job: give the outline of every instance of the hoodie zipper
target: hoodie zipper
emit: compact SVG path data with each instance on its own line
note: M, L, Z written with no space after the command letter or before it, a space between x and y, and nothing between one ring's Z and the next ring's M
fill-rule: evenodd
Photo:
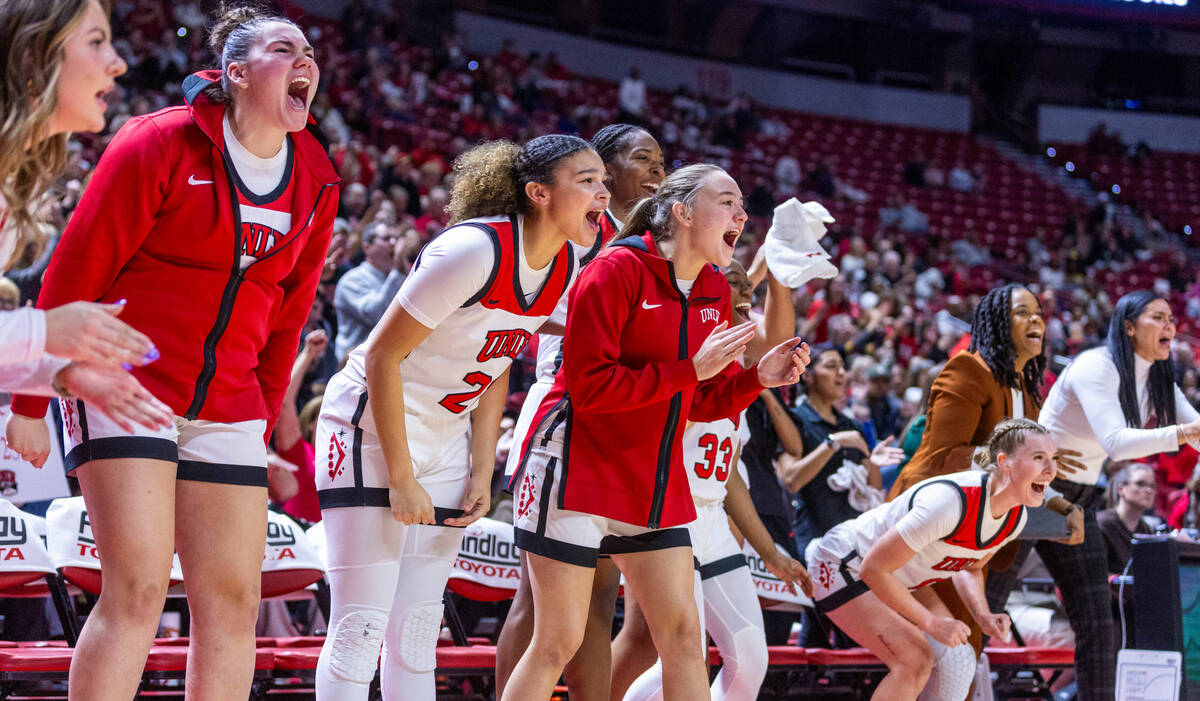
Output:
M232 165L223 154L223 164L232 204L234 224L234 244L232 270L223 292L216 320L206 338L203 349L204 364L196 382L192 398L184 418L191 420L196 419L206 400L208 387L216 373L216 347L228 326L239 289L245 278L240 265L241 255L241 233L242 225L237 187L231 173ZM307 228L311 225L324 193L333 183L326 183L321 186L312 209L302 227ZM297 236L284 245L257 259L256 264L276 254L296 240Z
M682 392L677 392L671 397L668 414L659 447L654 489L647 527L654 529L660 528L671 464L671 458L676 440L682 402ZM688 306L687 299L676 285L673 264L668 260L668 268L671 282L680 303L681 316L678 340L678 360L688 359L688 342L687 338L688 320Z

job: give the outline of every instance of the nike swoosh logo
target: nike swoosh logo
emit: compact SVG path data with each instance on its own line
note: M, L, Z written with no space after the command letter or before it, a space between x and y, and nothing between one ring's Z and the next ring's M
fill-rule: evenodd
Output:
M649 302L644 300L642 303L642 308L648 310L658 308L662 306L662 304L656 304L652 305L648 303Z
M200 185L211 184L214 182L210 180L197 180L194 175L190 175L188 180L188 184L193 186Z

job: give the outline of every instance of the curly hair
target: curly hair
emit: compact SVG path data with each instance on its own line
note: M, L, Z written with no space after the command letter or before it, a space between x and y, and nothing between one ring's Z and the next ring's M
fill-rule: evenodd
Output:
M484 142L460 155L454 162L454 183L446 210L449 214L451 224L478 217L528 213L530 204L525 194L525 186L530 182L554 183L554 171L562 160L584 150L593 150L588 142L577 136L554 134L534 138L520 148L506 139Z
M1051 435L1048 429L1035 421L1023 418L1009 418L1001 421L994 428L986 445L977 450L973 458L975 464L984 470L994 471L997 466L998 456L1002 453L1010 455L1022 446L1030 435Z
M672 234L672 206L679 201L689 208L694 206L700 190L709 176L718 173L726 173L720 166L709 164L693 164L679 169L673 172L663 180L654 196L645 198L638 202L627 218L617 238L623 238L640 235L649 231L656 241L671 239Z
M209 45L221 71L221 80L204 91L211 101L220 104L227 104L232 101L232 92L228 82L227 69L231 63L247 61L252 47L266 24L278 22L299 28L293 21L272 12L264 6L249 2L236 4L221 4L217 21L209 28Z
M1011 283L990 290L979 302L973 315L969 351L978 352L999 384L1019 390L1030 396L1037 406L1041 405L1041 386L1047 362L1044 350L1026 362L1020 374L1015 370L1016 352L1012 339L1012 296L1015 290L1027 289L1022 285Z
M606 165L614 160L625 146L630 136L639 132L644 132L645 128L625 123L615 123L602 128L592 137L591 144Z
M0 172L0 219L5 217L18 239L11 260L0 260L0 270L6 269L19 255L25 244L41 232L35 224L33 211L41 197L61 175L67 163L67 133L46 138L47 125L58 104L57 91L64 59L64 44L83 20L89 5L88 0L5 0L0 6L0 54L4 75L0 85ZM106 16L110 10L109 0L101 0L100 4Z
M1116 304L1109 325L1107 336L1107 346L1119 377L1118 398L1127 426L1141 429L1142 423L1136 381L1133 343L1125 328L1126 321L1134 324L1150 303L1163 298L1151 291L1137 290L1123 295ZM1166 359L1154 361L1151 365L1148 381L1150 410L1160 426L1169 426L1176 423L1174 372L1173 360L1169 355Z

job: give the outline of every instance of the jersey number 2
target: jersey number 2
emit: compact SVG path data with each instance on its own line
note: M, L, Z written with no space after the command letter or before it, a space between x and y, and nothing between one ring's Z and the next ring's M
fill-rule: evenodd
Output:
M442 407L455 414L460 414L467 409L466 404L480 395L490 385L492 377L482 372L474 371L464 376L463 381L476 387L466 392L448 394L438 402Z
M704 461L695 463L694 468L695 472L700 479L707 479L715 473L717 481L723 482L728 478L731 459L733 452L732 440L727 436L718 446L718 438L714 433L703 434L699 441L699 446L705 450ZM718 464L718 451L722 462Z

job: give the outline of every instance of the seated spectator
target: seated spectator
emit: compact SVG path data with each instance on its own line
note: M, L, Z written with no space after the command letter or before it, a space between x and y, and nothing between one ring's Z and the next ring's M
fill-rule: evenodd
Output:
M990 264L992 260L991 252L983 243L977 231L972 228L967 228L962 237L952 242L951 248L955 261L965 267L971 267Z
M907 201L899 193L894 193L888 197L887 206L879 210L879 223L882 228L893 227L905 232L922 233L928 230L928 217L917 209L914 205Z
M949 188L959 192L972 192L976 186L976 181L971 171L967 169L963 162L959 161L954 166L948 173L947 182Z
M927 162L923 153L917 151L905 165L903 172L905 181L909 186L918 187L925 187L927 184L926 176Z
M874 434L877 439L896 436L900 427L900 401L891 393L892 371L885 363L877 363L869 370L867 391L864 399L869 411L869 417L874 429Z
M780 455L777 462L777 472L785 487L796 496L797 519L795 533L799 553L803 553L810 542L841 522L848 520L882 502L885 494L882 488L881 466L899 463L904 452L890 446L891 438L881 441L872 449L868 444L862 427L840 411L846 396L846 370L844 353L838 348L819 346L813 350L811 363L801 379L807 394L793 413L799 424L804 454L800 457L789 454Z
M350 350L365 340L391 302L406 277L407 243L401 240L394 227L386 223L379 222L369 226L363 240L364 261L344 274L337 285L334 301L338 322L338 335L335 342L335 353L339 361L343 361Z
M796 192L802 179L802 175L799 163L794 156L785 154L777 160L774 172L776 186L781 193L788 195Z
M315 450L313 442L316 421L322 400L319 395L306 402L301 410L297 410L298 392L308 371L323 355L328 343L326 332L318 330L307 334L300 352L295 360L272 438L276 455L295 469L289 470L291 479L295 484L284 499L279 499L284 511L296 519L313 523L322 520L315 484Z
M1145 464L1133 463L1118 471L1111 480L1108 491L1109 507L1097 513L1097 521L1104 540L1107 557L1107 570L1111 584L1114 649L1119 649L1123 632L1133 635L1133 588L1127 586L1122 589L1114 578L1125 574L1133 555L1132 541L1135 536L1153 534L1162 521L1156 517L1147 515L1153 506L1156 489L1154 469ZM1121 628L1121 610L1124 606L1125 632Z
M828 198L834 198L837 194L837 186L831 166L827 158L822 158L813 169L809 172L805 181L805 187L823 197Z
M1149 514L1153 506L1157 486L1154 470L1149 465L1135 463L1121 469L1112 479L1108 491L1109 507L1096 515L1106 546L1108 573L1112 575L1122 574L1132 557L1132 538L1138 534L1152 534L1163 521Z

